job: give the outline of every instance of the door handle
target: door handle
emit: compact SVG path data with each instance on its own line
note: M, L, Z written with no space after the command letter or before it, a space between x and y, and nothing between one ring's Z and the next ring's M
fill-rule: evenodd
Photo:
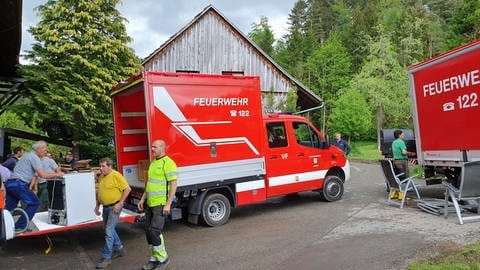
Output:
M296 155L300 157L301 156L305 156L305 154L304 153L300 153Z
M277 159L277 156L270 156L270 159Z

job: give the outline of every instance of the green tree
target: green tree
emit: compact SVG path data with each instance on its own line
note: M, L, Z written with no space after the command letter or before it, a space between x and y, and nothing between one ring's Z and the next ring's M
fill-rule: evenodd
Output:
M365 97L371 109L376 112L377 128L377 134L379 139L380 128L386 127L412 127L412 122L411 109L408 86L408 79L406 75L406 70L401 67L398 61L397 55L387 35L383 34L375 39L370 39L369 43L370 47L370 53L365 62L360 72L353 79L350 84L351 88L358 89Z
M340 32L343 43L346 47L352 58L352 71L356 73L361 67L366 57L369 53L368 39L365 39L365 36L376 37L375 25L377 24L379 15L380 14L378 0L371 0L365 1L354 1L355 3L351 5L351 17L349 23L350 27L347 27L344 32Z
M37 113L39 122L45 127L50 127L53 118L54 126L60 125L68 127L60 130L58 135L77 141L85 140L96 141L104 141L112 138L113 130L111 111L111 101L109 97L109 89L117 82L124 79L142 68L132 49L125 45L131 40L127 35L124 23L125 19L120 14L116 7L120 0L49 0L37 8L38 14L41 20L37 26L31 27L29 31L37 41L26 55L31 64L22 68L24 76L29 82L31 97L24 109Z
M308 4L303 0L299 0L295 4L288 17L289 33L284 36L282 41L277 43L274 59L293 76L300 79L308 79L308 75L304 69L304 63L311 54L317 45L316 38L313 34L310 27L307 24L307 12Z
M31 132L33 131L32 128L28 127L26 124L16 113L7 111L0 115L0 128L11 128Z
M292 57L290 52L287 47L287 45L284 39L281 39L276 41L274 48L274 52L273 57L274 61L282 67L286 71L291 74L293 74L293 69L290 60Z
M248 37L256 44L266 53L271 57L274 51L273 46L275 40L274 35L271 27L268 22L268 18L262 16L259 23L253 23L251 32L248 33Z
M296 112L298 111L297 102L298 98L297 93L297 91L293 89L290 89L282 101L279 105L279 107L280 111L285 112Z
M353 25L351 24L353 12L352 5L345 0L336 0L332 6L332 11L336 14L335 17L335 22L333 25L332 33L345 33L349 31Z
M272 88L268 91L270 92L262 93L263 108L265 113L272 113L276 111L277 111L277 109L275 99L275 95L273 91L273 88Z
M440 17L419 2L415 1L405 4L405 1L395 0L389 0L382 3L381 8L381 16L377 24L383 26L383 31L390 39L394 48L398 55L400 64L405 67L439 53L444 49L444 36L443 23Z
M336 20L335 14L333 11L333 3L337 1L312 0L307 0L308 7L307 12L307 27L316 38L319 43L322 44L326 41L334 27Z
M298 0L294 5L288 17L289 31L290 34L286 34L284 38L288 40L290 37L291 33L297 32L302 33L303 29L304 30L307 23L307 10L308 6L305 0Z
M334 108L328 116L328 127L329 131L339 132L350 139L366 139L372 132L374 130L373 117L372 113L363 95L357 89L350 88L343 93L334 103Z
M456 10L466 1L462 0L427 0L423 2L423 7L426 9L427 13L432 13L439 17L439 19L445 23L445 24L449 24L452 23L453 18L455 10Z
M263 108L265 113L282 112L297 112L297 94L295 90L291 89L284 95L280 94L274 92L273 87L266 93L262 93Z
M464 0L462 5L454 11L452 23L450 25L450 29L448 43L451 48L473 41L480 38L480 1L476 0Z
M350 56L339 37L339 35L333 34L320 48L319 46L307 60L305 66L309 76L308 86L317 94L318 94L328 103L337 98L339 90L347 87L351 78L351 61Z
M430 57L448 50L449 37L448 36L450 27L454 22L455 12L466 2L463 0L427 0L422 4L426 15L427 23L421 32L426 37L429 45L428 50L429 56Z
M292 72L294 76L303 80L304 81L308 81L310 75L305 69L304 63L314 50L318 46L315 40L316 39L311 32L307 32L303 34L299 31L294 31L287 43L287 49L290 54L290 64Z

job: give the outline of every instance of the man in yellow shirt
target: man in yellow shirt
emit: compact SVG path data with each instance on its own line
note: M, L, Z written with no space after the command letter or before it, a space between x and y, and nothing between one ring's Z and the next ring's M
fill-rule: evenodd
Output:
M101 173L102 173L98 180L97 203L94 211L98 215L100 215L99 206L103 206L102 214L105 232L105 243L100 262L96 266L97 269L102 269L107 267L111 263L111 259L114 258L124 256L124 249L120 239L116 231L116 227L125 200L128 196L131 190L125 178L117 171L112 168L113 161L109 158L103 158L99 161Z

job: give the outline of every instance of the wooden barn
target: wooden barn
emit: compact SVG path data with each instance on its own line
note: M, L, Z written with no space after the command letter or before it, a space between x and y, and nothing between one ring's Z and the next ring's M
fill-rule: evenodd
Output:
M141 62L145 70L152 71L179 72L193 72L213 74L226 74L255 75L260 77L262 92L266 93L273 91L276 104L286 101L286 95L289 90L296 90L298 98L297 105L302 111L320 105L322 101L319 97L286 72L214 7L209 5L191 21Z

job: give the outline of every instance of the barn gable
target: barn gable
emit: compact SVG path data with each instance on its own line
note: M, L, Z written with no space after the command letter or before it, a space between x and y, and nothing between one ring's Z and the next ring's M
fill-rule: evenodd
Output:
M297 89L298 100L297 104L302 110L317 106L321 103L321 99L287 73L245 35L232 24L217 10L210 4L189 23L142 61L145 70L152 71L183 72L194 72L214 74L231 74L256 75L260 77L262 92L268 92L273 90L277 97L277 101L283 100L290 89Z

